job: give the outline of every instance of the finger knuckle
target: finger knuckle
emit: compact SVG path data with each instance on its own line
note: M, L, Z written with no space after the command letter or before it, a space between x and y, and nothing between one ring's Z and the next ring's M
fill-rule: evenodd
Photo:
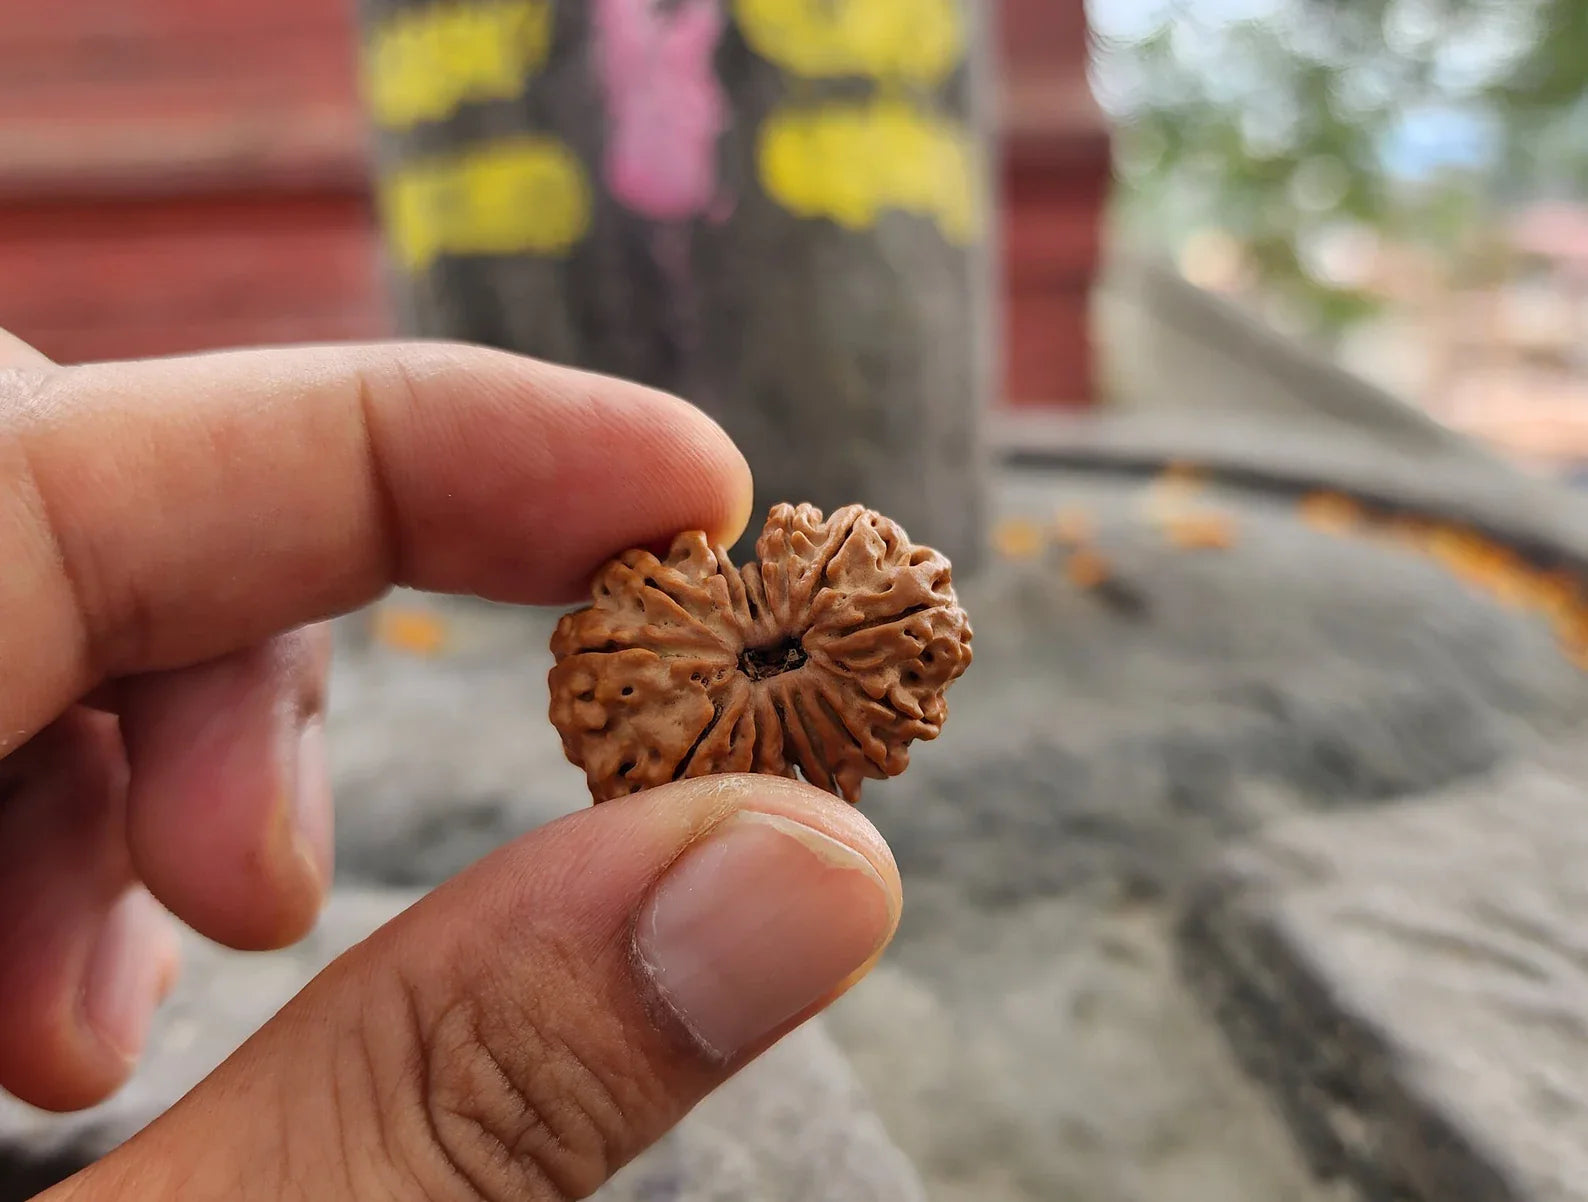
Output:
M295 716L302 720L321 716L324 712L331 666L331 635L324 623L301 627L276 636L256 652L260 659L258 669L295 708Z

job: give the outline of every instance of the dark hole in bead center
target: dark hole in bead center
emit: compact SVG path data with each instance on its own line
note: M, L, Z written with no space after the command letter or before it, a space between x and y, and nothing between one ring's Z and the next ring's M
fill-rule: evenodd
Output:
M741 655L739 662L740 670L752 681L762 680L797 669L807 662L808 657L799 640L794 637L767 647L746 649Z

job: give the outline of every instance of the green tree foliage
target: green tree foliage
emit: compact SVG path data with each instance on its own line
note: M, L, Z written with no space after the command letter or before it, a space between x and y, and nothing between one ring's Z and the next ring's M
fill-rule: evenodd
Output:
M1154 6L1135 0L1135 22L1110 23L1118 3L1094 0L1098 91L1119 122L1120 218L1127 237L1174 242L1193 229L1217 227L1240 239L1264 289L1321 338L1336 335L1373 309L1373 298L1330 276L1318 259L1330 236L1356 227L1380 231L1400 242L1430 246L1446 261L1476 264L1487 218L1511 201L1584 185L1588 174L1588 0L1166 0ZM1482 153L1409 174L1395 148L1423 119L1427 128L1466 128Z
M1545 194L1582 196L1588 192L1588 0L1553 0L1541 11L1536 39L1511 72L1490 89L1489 98L1506 128L1503 180L1511 181L1510 190L1531 189Z

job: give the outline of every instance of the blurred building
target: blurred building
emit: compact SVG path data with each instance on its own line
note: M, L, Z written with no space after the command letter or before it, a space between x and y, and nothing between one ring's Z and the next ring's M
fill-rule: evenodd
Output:
M1442 351L1453 365L1441 381L1442 387L1429 401L1436 414L1453 425L1539 465L1580 474L1588 465L1588 206L1552 203L1531 206L1517 214L1502 233L1510 264L1504 281L1492 288L1456 296L1443 335Z
M1090 90L1088 30L1082 0L1000 0L1003 113L1007 398L1014 405L1085 405L1095 393L1089 304L1100 258L1101 219L1113 173L1107 123Z
M9 5L0 29L0 323L64 361L152 354L243 343L367 337L387 331L365 173L363 124L356 103L351 16L333 0L73 0Z
M1521 206L1501 222L1472 230L1484 267L1363 228L1353 228L1331 243L1320 257L1331 284L1358 289L1382 302L1380 312L1347 330L1331 353L1342 367L1424 410L1443 423L1542 470L1588 477L1588 205L1547 202ZM1179 272L1188 283L1253 311L1263 309L1263 284L1240 240L1212 228L1187 237L1178 254Z
M1579 471L1588 464L1588 206L1551 202L1524 206L1483 236L1492 244L1491 265L1479 278L1462 279L1439 257L1376 237L1364 244L1357 276L1387 302L1384 314L1355 333L1341 355L1349 366L1417 403L1444 423L1543 469Z
M351 4L340 0L73 0L11 6L0 29L0 323L63 361L169 353L228 345L371 337L391 332L367 176L363 118L357 98ZM1097 265L1100 217L1109 175L1107 128L1086 84L1086 29L1082 0L1002 0L1003 75L1007 396L1013 403L1079 405L1092 395L1087 300Z

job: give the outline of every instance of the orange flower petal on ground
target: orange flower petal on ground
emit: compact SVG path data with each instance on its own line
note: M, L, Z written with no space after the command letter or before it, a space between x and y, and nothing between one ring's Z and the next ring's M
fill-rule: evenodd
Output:
M432 658L442 653L447 643L447 626L440 617L426 610L387 606L376 609L373 619L373 635L376 641L394 650L425 658Z
M1156 479L1158 484L1174 488L1187 489L1201 488L1205 481L1205 470L1200 465L1187 461L1176 461L1168 464Z
M1113 573L1108 561L1097 552L1089 549L1080 549L1067 558L1065 567L1066 577L1075 587L1089 592L1102 586L1112 579Z
M1188 550L1225 550L1233 547L1237 539L1237 526L1229 515L1208 512L1171 515L1164 519L1163 525L1166 537L1173 546Z
M1315 492L1304 498L1299 505L1299 513L1302 521L1311 528L1325 532L1338 533L1348 532L1364 524L1365 514L1362 506L1352 498L1343 494L1326 492Z
M1076 508L1059 510L1054 516L1053 527L1053 537L1059 545L1067 547L1079 547L1091 541L1094 536L1092 517L1087 511Z
M998 554L1005 559L1016 560L1029 560L1038 557L1044 548L1043 530L1034 522L1023 519L1005 519L995 525L993 531L993 545Z

